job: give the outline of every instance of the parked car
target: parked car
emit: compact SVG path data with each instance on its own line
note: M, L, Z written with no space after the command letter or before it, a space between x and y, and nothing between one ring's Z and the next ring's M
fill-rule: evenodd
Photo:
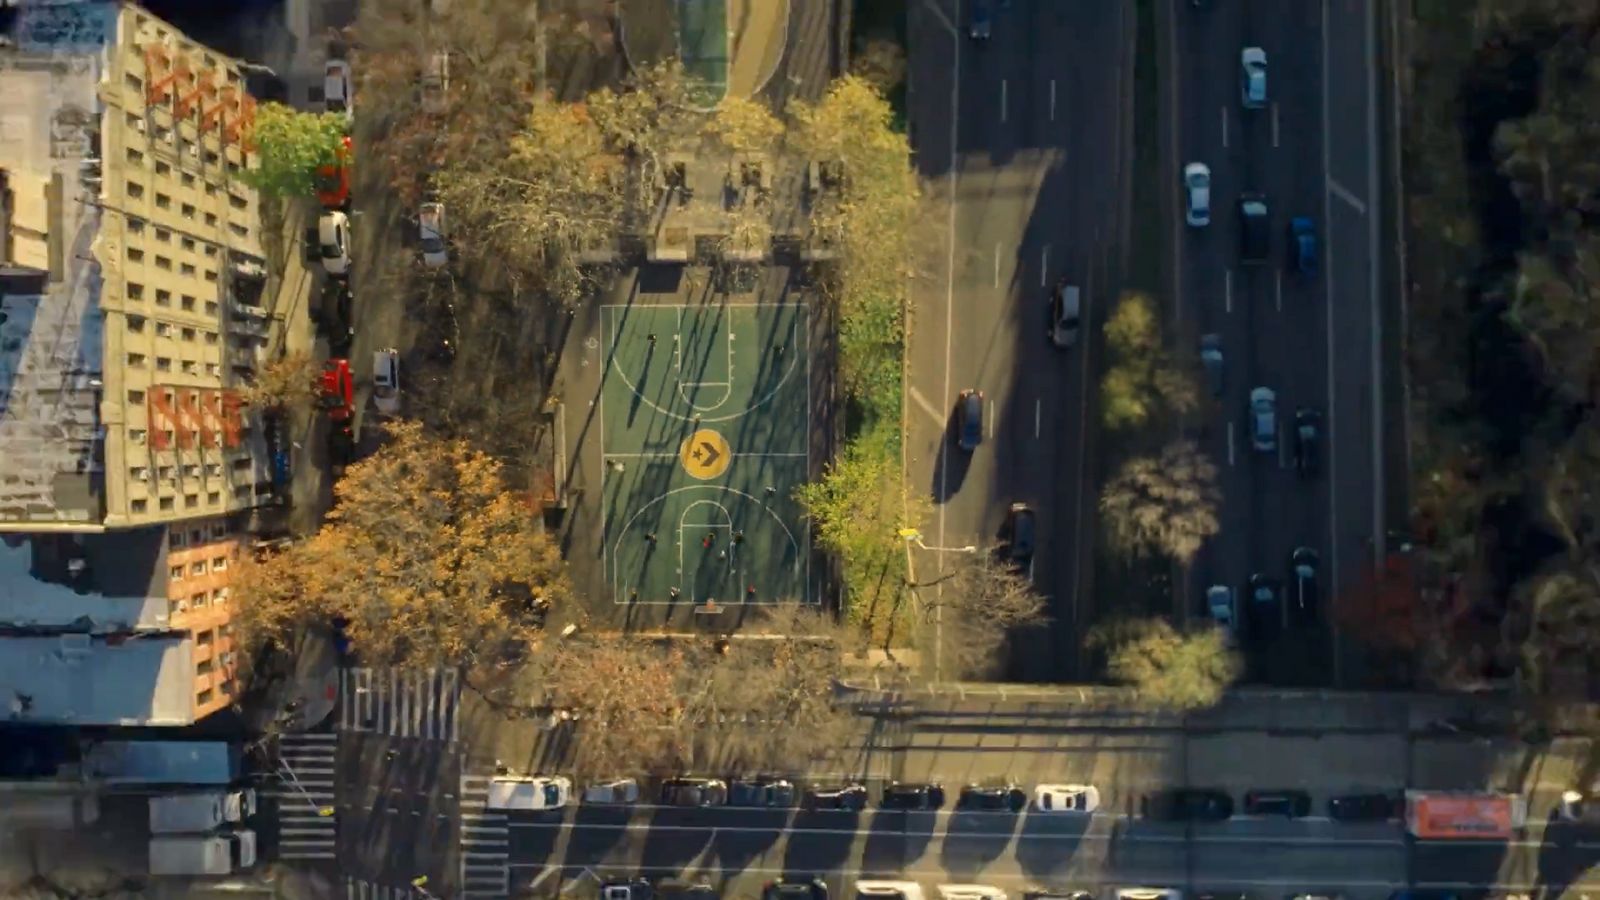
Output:
M1007 556L1012 563L1025 569L1031 562L1035 551L1036 533L1036 514L1026 502L1016 502L1011 504L1007 515L1006 534L1008 539Z
M1274 391L1266 387L1257 387L1250 392L1250 416L1253 449L1262 452L1274 452L1277 448L1276 397Z
M957 424L957 442L960 449L969 452L974 452L983 439L984 394L977 389L967 389L959 393L956 412Z
M425 202L419 207L418 220L421 254L424 264L431 268L441 267L448 262L447 246L443 237L445 226L443 204L436 202Z
M1075 784L1042 784L1035 787L1032 808L1042 813L1091 813L1098 809L1100 804L1100 793L1097 788L1091 785Z
M1381 793L1363 793L1337 796L1329 799L1327 807L1329 819L1340 822L1354 822L1385 821L1398 818L1403 808L1403 798L1397 795Z
M646 880L642 878L633 878L629 879L611 879L602 882L599 889L600 900L652 900L654 893L652 885Z
M924 894L921 887L918 883L910 881L878 880L858 880L855 885L857 900L924 900Z
M342 59L328 59L325 65L324 91L324 103L327 111L344 115L348 120L353 114L353 101L351 71L349 63Z
M797 794L795 787L791 782L780 778L762 779L737 779L730 784L728 805L743 807L788 808L795 805Z
M1311 806L1311 798L1306 792L1292 789L1282 790L1251 790L1244 795L1244 809L1247 814L1262 816L1279 816L1289 818L1301 818L1310 814Z
M1129 887L1116 890L1115 900L1183 900L1184 896L1181 890L1170 888L1138 887Z
M319 405L333 422L346 422L352 417L354 408L354 394L352 370L347 359L341 358L330 358L324 362L319 382Z
M1068 284L1064 277L1057 283L1050 296L1050 324L1049 333L1051 341L1056 347L1065 349L1075 345L1080 328L1081 302L1081 291L1079 286Z
M1247 47L1242 49L1240 56L1241 74L1241 101L1244 108L1257 109L1265 107L1268 101L1267 86L1267 55L1261 47Z
M449 66L450 58L449 51L440 51L432 54L420 81L421 97L421 105L424 112L433 115L439 115L448 111Z
M350 254L350 224L348 216L342 211L323 211L318 221L318 231L319 253L324 269L328 274L338 277L348 276L352 262Z
M638 782L631 778L622 778L591 784L585 787L582 796L582 802L587 805L609 805L630 804L638 801L640 794Z
M544 811L562 809L570 804L572 787L571 780L564 776L504 776L495 778L490 782L486 808L496 810Z
M957 808L963 810L1019 813L1024 809L1028 802L1028 795L1015 784L1005 783L989 785L969 784L961 790L957 803Z
M1566 822L1590 825L1600 824L1600 805L1589 801L1587 793L1574 789L1569 789L1562 793L1557 811L1560 818Z
M993 885L964 883L938 884L937 890L941 900L1008 900L1008 896L1002 889Z
M1221 790L1196 788L1180 788L1160 791L1145 797L1143 801L1143 814L1146 818L1163 821L1222 821L1232 817L1233 811L1233 802L1230 796Z
M1207 610L1213 623L1231 635L1236 632L1237 622L1235 604L1235 594L1232 588L1226 585L1214 584L1206 590L1206 600Z
M817 785L809 789L806 795L806 805L808 809L823 810L861 811L867 804L867 789L861 784L854 782L834 785Z
M942 785L935 783L908 783L892 782L882 790L879 808L894 810L937 810L942 808L946 799L945 791Z
M1023 891L1023 900L1096 900L1095 895L1092 891L1084 890L1063 890L1059 891L1044 889Z
M1295 549L1291 554L1290 563L1292 582L1291 609L1297 620L1303 624L1311 624L1317 619L1317 578L1320 561L1319 554L1312 548L1303 546Z
M1308 217L1293 217L1290 222L1289 234L1290 238L1291 267L1301 275L1314 276L1318 269L1318 254L1316 230L1313 220Z
M721 780L705 778L670 778L661 783L660 803L665 806L690 807L704 807L725 805L728 798L727 784Z
M1184 167L1183 174L1186 202L1186 223L1192 227L1202 227L1210 224L1210 199L1211 175L1208 166L1199 162L1191 162Z
M353 158L353 139L347 135L335 149L335 158L333 162L319 166L314 173L314 187L319 201L325 209L346 209L350 200L350 163Z
M393 348L386 348L374 352L373 385L373 402L378 411L385 415L397 415L400 410L399 379L399 352Z
M1294 453L1296 470L1304 477L1313 477L1318 473L1320 462L1320 413L1315 410L1302 407L1295 412L1295 440Z
M767 882L763 887L761 900L829 900L829 887L820 877L807 880L781 879Z
M1222 335L1214 333L1202 335L1200 342L1200 359L1205 372L1208 386L1213 397L1221 397L1225 390L1225 361L1222 345Z

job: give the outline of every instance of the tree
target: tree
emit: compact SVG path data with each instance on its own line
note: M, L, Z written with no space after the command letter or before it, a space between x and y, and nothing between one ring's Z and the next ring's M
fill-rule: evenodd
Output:
M1128 556L1149 552L1161 553L1186 566L1191 561L1206 538L1216 534L1220 527L1217 511L1222 498L1215 465L1192 441L1180 440L1167 445L1158 457L1137 457L1126 462L1104 489L1099 503L1111 547Z
M309 407L319 396L319 380L320 369L316 361L304 352L293 352L277 358L263 367L258 376L240 392L241 399L246 405L268 409Z
M1174 414L1190 413L1199 407L1199 391L1193 370L1176 362L1162 344L1161 330L1151 300L1144 294L1130 292L1122 296L1103 327L1110 363L1102 377L1101 394L1102 417L1106 426L1113 429L1140 426L1151 420L1163 409Z
M242 180L264 193L288 197L315 196L315 175L317 167L336 163L345 136L346 122L340 114L301 112L279 103L270 102L259 105L248 140L255 148L256 165L246 168L240 175Z
M1214 706L1242 672L1242 659L1228 643L1226 633L1220 628L1206 628L1185 634L1176 630L1163 618L1129 620L1119 619L1095 625L1086 637L1086 646L1106 653L1108 674L1115 680L1131 685L1141 700L1156 706L1185 711Z
M782 138L785 130L783 122L776 117L767 105L758 101L736 96L729 96L720 103L708 125L709 130L726 149L733 153L763 153L774 149Z
M903 46L894 40L870 39L859 52L853 55L850 62L851 74L864 80L885 96L889 96L904 82L907 65Z
M1358 577L1333 606L1334 614L1343 625L1370 647L1410 654L1418 649L1424 635L1424 624L1429 618L1424 614L1422 593L1417 577L1417 557L1394 554L1377 567L1365 566Z
M501 464L459 442L428 438L416 423L399 423L391 427L391 440L374 455L349 467L335 487L335 507L316 535L262 561L241 566L234 587L241 631L249 636L246 644L268 641L284 644L297 626L340 616L348 621L347 631L369 664L479 666L499 662L534 635L546 609L564 603L570 589L558 548L539 528L525 498L506 490Z
M1020 630L1039 627L1048 623L1047 603L1027 576L1016 567L998 559L994 552L981 551L960 556L945 583L920 587L918 604L923 612L918 644L925 658L938 656L941 679L960 680L992 678L1004 672L1006 642Z
M681 64L674 60L632 68L619 91L607 88L592 92L583 104L612 151L626 157L640 168L642 185L648 186L667 154L675 150L696 151L708 116L694 108L691 97L693 86L684 75Z
M1595 646L1600 642L1600 572L1592 566L1578 566L1564 560L1549 565L1520 585L1515 603L1519 613L1513 620L1515 631L1521 632L1520 652L1519 681L1535 695L1586 698L1594 675L1591 660Z

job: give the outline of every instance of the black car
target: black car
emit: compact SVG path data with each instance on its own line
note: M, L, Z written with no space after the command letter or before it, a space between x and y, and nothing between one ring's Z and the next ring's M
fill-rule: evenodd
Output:
M1248 631L1251 637L1257 641L1269 639L1279 633L1282 624L1281 585L1278 580L1261 573L1251 575L1245 594Z
M860 811L867 805L867 789L857 782L839 785L818 785L809 789L806 796L806 804L808 808L816 810L831 810Z
M829 890L827 884L819 877L808 880L781 879L769 882L762 889L762 900L829 900Z
M937 810L943 807L946 797L945 791L942 785L935 783L905 783L893 782L884 788L879 805L881 809L896 810Z
M1025 792L1013 784L995 785L985 785L969 784L962 789L957 802L957 808L963 810L1019 813L1026 807L1028 798Z
M1320 563L1319 554L1311 548L1302 546L1295 549L1291 554L1290 563L1291 588L1288 599L1292 617L1302 624L1311 624L1316 621L1318 602L1318 571Z
M1398 818L1402 805L1402 799L1395 795L1379 793L1369 793L1338 796L1330 799L1327 806L1329 819L1340 822L1369 822L1386 821Z
M1007 550L1007 554L1011 562L1024 568L1031 562L1035 549L1036 517L1034 512L1028 504L1021 502L1012 503L1008 513L1007 532L1009 540Z
M795 806L797 793L793 783L783 779L773 778L771 779L748 779L736 780L729 786L728 805L742 807L788 808Z
M983 439L984 394L980 391L975 389L962 390L958 398L956 413L956 438L959 449L970 453L975 451Z
M1309 478L1317 474L1320 462L1319 446L1320 442L1320 412L1307 408L1298 408L1295 414L1294 423L1294 458L1297 471L1303 476Z
M1304 791L1289 789L1285 790L1253 790L1246 793L1244 799L1244 809L1247 814L1262 816L1280 816L1288 818L1301 818L1310 814L1312 804L1310 796Z
M1222 790L1187 788L1162 791L1145 797L1143 803L1143 813L1146 818L1165 821L1221 821L1229 819L1233 814L1233 802L1231 797Z
M660 803L665 806L694 807L720 806L727 804L728 792L725 782L717 779L693 778L672 778L663 782L660 794Z

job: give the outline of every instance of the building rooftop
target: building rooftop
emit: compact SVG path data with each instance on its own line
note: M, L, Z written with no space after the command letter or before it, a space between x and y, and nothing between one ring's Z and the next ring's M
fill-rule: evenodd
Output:
M167 623L165 553L167 529L157 526L122 532L82 535L9 535L0 540L0 629L71 629L102 633L136 629L164 628Z
M83 635L66 635L51 637L0 637L0 700L10 722L71 725L188 725L194 720L192 645L186 637L137 637L119 640Z

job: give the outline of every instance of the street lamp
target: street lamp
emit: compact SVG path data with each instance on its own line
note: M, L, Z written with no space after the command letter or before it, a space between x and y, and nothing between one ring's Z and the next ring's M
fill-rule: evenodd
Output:
M269 66L263 64L244 61L238 61L237 66L241 71L262 73L274 78L279 78L278 74Z
M975 553L978 548L974 545L968 545L961 547L951 547L929 546L924 543L922 534L918 529L910 528L903 528L898 530L897 535L910 544L914 544L922 549L934 552Z

